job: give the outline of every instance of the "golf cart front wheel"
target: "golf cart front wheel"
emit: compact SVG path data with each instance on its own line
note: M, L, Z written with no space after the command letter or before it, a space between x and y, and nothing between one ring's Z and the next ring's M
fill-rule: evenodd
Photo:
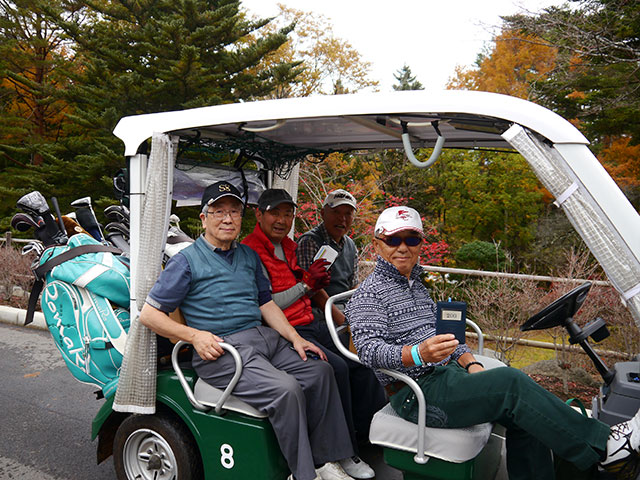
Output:
M174 419L153 415L133 415L124 420L116 432L114 443L114 466L118 480L195 480L201 478L201 469L198 450L193 439L185 426Z

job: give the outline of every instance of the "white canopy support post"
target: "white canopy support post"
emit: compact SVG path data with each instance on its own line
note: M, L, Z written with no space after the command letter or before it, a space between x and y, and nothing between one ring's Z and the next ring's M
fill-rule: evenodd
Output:
M131 316L131 323L117 389L113 405L115 411L143 414L154 414L156 406L156 374L157 362L155 334L139 322L139 315L148 294L160 273L162 266L162 254L166 242L173 187L173 173L178 147L178 138L161 133L152 135L152 144L145 176L142 161L137 168L132 161L131 204L132 208L131 213L132 227L138 224L138 234L135 238L139 239L137 249L132 249L134 295L136 302L131 305L137 314ZM136 196L141 197L144 193L144 200L132 201Z
M431 123L438 136L432 153L428 160L424 161L418 160L413 153L409 135L407 122L402 121L401 124L403 129L402 140L406 156L413 165L419 168L425 168L431 166L439 158L446 138L442 136L438 127L438 120Z

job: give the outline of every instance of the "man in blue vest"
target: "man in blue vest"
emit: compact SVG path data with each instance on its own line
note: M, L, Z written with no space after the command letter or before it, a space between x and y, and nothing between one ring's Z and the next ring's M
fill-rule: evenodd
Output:
M331 339L327 329L324 308L329 297L355 288L358 283L358 252L354 241L348 236L357 208L356 200L352 194L341 188L329 193L324 200L321 211L322 223L301 236L298 241L297 256L299 265L306 270L310 267L318 250L326 244L339 253L330 268L331 279L328 286L314 294L312 298L314 322L309 328L313 328L315 336L323 346L339 354ZM386 397L372 370L358 363L344 359L348 368L351 398L345 398L344 389L341 389L343 403L351 404L351 416L348 420L354 427L358 441L368 440L369 427L373 416L386 402ZM333 308L334 321L338 326L344 323L343 305L338 305L339 309ZM298 329L302 335L306 337L305 332Z
M257 254L247 246L237 243L236 239L241 229L244 207L239 191L228 182L218 182L207 187L202 198L200 216L205 233L194 243L171 258L152 289L141 312L140 321L158 334L191 342L194 346L193 365L199 377L217 388L225 388L234 371L232 355L225 355L219 343L226 342L238 349L243 361L243 372L233 394L268 415L283 454L295 480L351 480L337 461L354 455L332 370L322 350L299 335L273 300ZM186 326L171 320L167 314L179 307L185 318Z

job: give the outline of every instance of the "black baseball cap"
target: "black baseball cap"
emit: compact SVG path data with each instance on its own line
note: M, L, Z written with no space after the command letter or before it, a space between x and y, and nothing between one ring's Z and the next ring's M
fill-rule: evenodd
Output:
M267 211L274 208L283 203L287 203L292 204L295 208L297 205L293 200L289 193L283 189L267 189L262 193L257 202L258 207L260 210Z
M201 210L206 205L210 205L219 199L228 196L234 197L244 204L240 193L236 187L227 181L219 181L208 186L204 191L201 202Z

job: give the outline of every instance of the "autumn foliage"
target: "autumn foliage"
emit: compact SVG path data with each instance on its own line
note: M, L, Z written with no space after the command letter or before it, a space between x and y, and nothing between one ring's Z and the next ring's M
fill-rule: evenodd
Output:
M451 89L462 89L486 91L504 94L526 99L531 98L532 84L545 79L555 66L556 49L548 46L535 37L508 30L505 30L495 38L495 45L492 51L485 55L480 55L475 68L457 67L455 75L446 86Z

